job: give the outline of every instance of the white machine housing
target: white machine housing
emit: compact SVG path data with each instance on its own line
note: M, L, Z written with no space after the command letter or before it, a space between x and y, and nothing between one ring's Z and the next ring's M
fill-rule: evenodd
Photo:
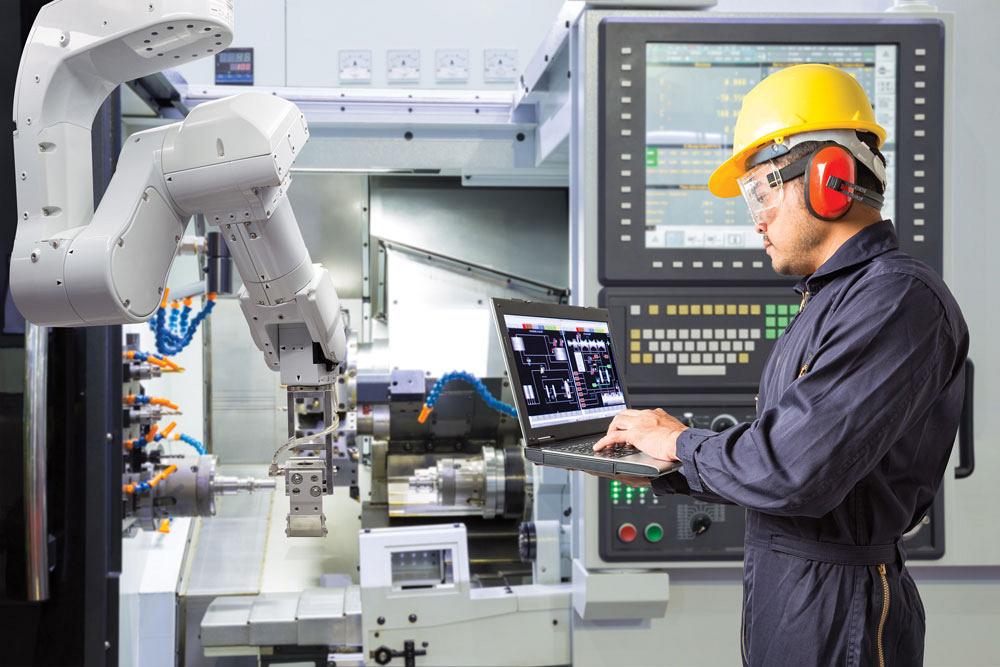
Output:
M379 649L399 652L408 640L427 655L419 663L441 666L469 667L499 665L524 666L569 664L570 585L566 584L475 588L471 579L465 524L460 523L362 530L359 540L359 556L364 656L378 660ZM448 554L446 567L442 556L442 578L437 581L408 581L400 577L400 569L426 558L431 554Z

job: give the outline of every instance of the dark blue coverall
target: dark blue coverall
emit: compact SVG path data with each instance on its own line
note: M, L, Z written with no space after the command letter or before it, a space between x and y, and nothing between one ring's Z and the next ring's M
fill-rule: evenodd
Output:
M916 525L929 508L943 478L959 422L964 395L964 365L968 348L968 331L958 305L935 271L899 250L892 224L884 220L860 231L796 288L803 296L803 308L777 342L760 380L757 419L720 432L689 428L678 438L677 453L684 468L653 481L655 493L684 493L707 501L733 503L746 508L743 616L740 641L745 666L880 665L879 650L886 666L922 665L925 618L918 591L904 564L901 535Z

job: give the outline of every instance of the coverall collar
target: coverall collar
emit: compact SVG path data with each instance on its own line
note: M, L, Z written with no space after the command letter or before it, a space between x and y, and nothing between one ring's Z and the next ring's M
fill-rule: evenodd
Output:
M834 275L842 271L866 262L881 254L898 248L898 242L892 222L888 220L882 220L864 228L843 243L833 255L811 275L804 278L794 287L800 293L807 291L814 295Z

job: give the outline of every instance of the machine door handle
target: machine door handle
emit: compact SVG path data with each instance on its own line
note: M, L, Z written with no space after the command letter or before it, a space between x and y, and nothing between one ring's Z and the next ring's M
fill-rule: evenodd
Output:
M954 468L956 479L963 479L971 476L975 468L974 441L974 365L971 359L967 359L965 363L965 390L959 428L959 465Z
M403 658L404 662L404 667L416 667L416 657L426 655L428 651L421 649L416 649L414 640L406 640L402 651L394 650L386 646L380 646L372 652L372 656L378 665L387 665L395 658ZM426 646L426 641L422 646Z

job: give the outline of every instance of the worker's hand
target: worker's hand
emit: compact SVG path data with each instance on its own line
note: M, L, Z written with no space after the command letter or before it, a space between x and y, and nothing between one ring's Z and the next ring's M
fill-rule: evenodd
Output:
M607 435L594 445L594 450L599 451L616 444L628 444L633 446L656 459L673 462L679 461L676 455L676 438L688 427L661 409L647 410L639 410L627 409L617 414L611 422Z

